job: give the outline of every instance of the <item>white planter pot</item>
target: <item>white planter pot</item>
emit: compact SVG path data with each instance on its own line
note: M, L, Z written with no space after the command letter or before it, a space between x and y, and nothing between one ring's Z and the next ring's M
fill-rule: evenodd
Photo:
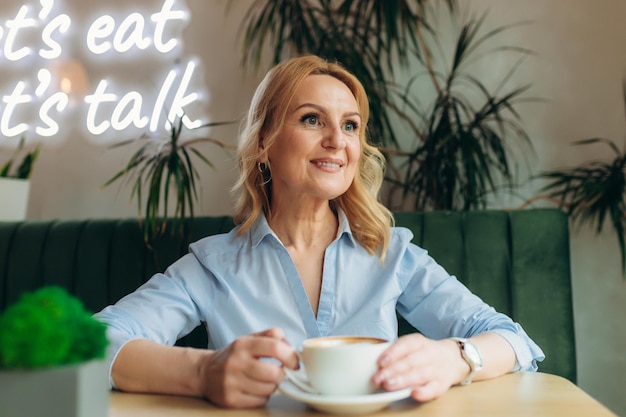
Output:
M109 405L108 362L99 360L86 362L82 364L38 370L0 370L0 416L5 417L107 417Z
M25 179L5 178L0 178L0 221L21 221L26 219L26 217L30 185L30 181Z

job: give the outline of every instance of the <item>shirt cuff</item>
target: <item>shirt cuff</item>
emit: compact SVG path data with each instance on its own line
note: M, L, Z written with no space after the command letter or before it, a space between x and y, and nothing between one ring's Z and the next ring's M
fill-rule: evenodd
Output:
M496 333L505 339L511 346L516 356L516 361L515 366L511 371L536 371L538 368L537 361L543 361L545 358L543 351L528 337L520 327L517 333L510 330L500 329L492 329L488 332Z
M115 361L119 353L124 346L130 341L140 339L139 337L128 337L126 334L124 340L120 340L119 331L116 339L116 343L112 343L109 345L109 349L107 353L109 364L108 374L109 388L114 390L118 389L112 376L112 368ZM116 331L110 328L109 327L108 332L114 332Z

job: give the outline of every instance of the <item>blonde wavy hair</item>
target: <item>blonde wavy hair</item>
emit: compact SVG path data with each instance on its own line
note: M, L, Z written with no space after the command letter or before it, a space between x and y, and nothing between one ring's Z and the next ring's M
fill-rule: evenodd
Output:
M238 161L240 169L240 176L232 191L236 197L234 216L235 223L241 226L239 233L245 233L252 225L263 210L267 215L271 215L271 179L265 178L257 163L267 160L266 153L276 139L283 125L290 103L303 80L310 75L329 75L341 81L350 89L356 100L361 118L361 125L366 127L369 116L369 104L365 90L357 78L337 63L329 62L317 56L308 55L287 60L278 64L269 71L259 85L253 97L240 137L238 148ZM384 157L377 148L367 143L365 127L360 132L360 146L361 152L357 172L352 183L346 192L331 202L345 212L356 240L371 254L379 252L382 261L384 260L390 237L390 228L393 224L393 217L390 211L378 201L378 193L382 184L385 165Z

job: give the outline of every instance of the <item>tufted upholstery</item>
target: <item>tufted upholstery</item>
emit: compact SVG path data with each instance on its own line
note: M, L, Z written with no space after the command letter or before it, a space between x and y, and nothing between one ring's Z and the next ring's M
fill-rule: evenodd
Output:
M490 210L466 212L395 213L397 225L410 228L415 235L414 242L427 249L434 258L488 303L520 323L546 354L546 360L540 364L540 371L560 375L576 382L576 365L569 251L569 230L566 216L557 209L531 209L519 211ZM187 244L204 236L228 231L233 227L232 218L225 216L194 218L189 236L184 241L165 235L149 249L143 242L141 229L135 219L103 219L9 222L0 223L0 311L19 297L21 293L46 285L61 285L79 297L90 311L97 311L132 291L153 274L162 270L187 251ZM179 341L182 345L206 346L206 335L201 328ZM400 319L400 334L416 330Z

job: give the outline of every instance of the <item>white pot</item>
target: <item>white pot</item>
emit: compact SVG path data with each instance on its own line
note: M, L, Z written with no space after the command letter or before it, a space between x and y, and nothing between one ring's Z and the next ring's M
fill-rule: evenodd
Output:
M0 180L0 221L21 221L26 219L26 217L30 185L30 181L26 179L7 178L3 177Z
M0 370L0 416L5 417L107 417L109 405L108 367L107 361L98 360L86 362L82 364L37 370Z

